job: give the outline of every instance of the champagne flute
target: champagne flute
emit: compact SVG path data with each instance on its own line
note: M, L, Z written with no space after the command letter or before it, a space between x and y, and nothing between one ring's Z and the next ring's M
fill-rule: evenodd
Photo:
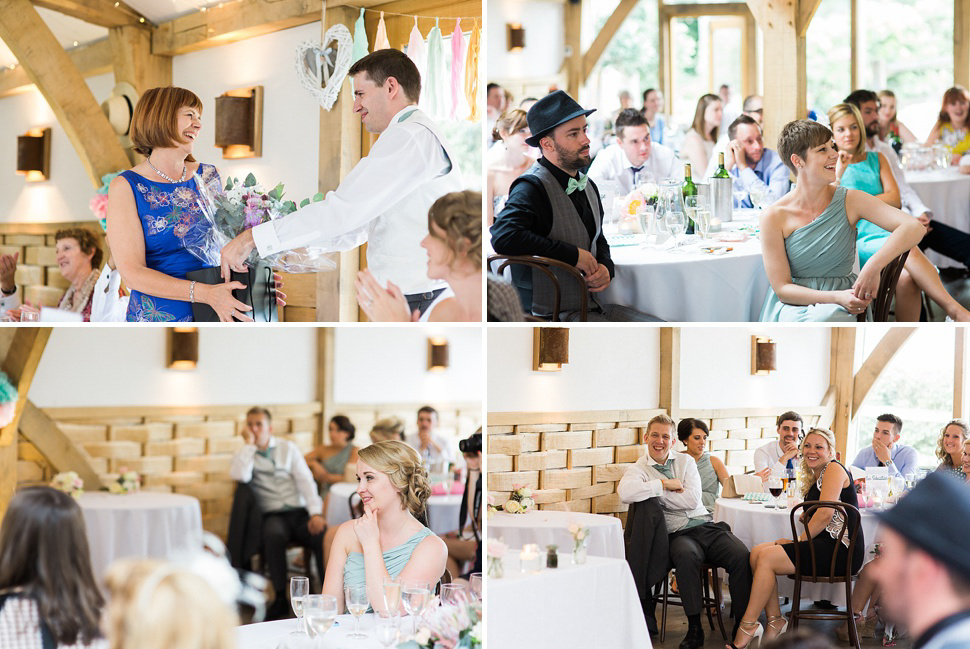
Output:
M734 177L732 180L732 195L737 204L735 209L741 210L743 202L748 196L748 193L741 182L740 178Z
M482 601L482 591L483 577L481 572L477 572L475 573L471 573L469 582L472 595L478 600Z
M290 600L293 611L297 618L298 625L297 630L290 633L290 635L303 635L305 632L303 623L304 607L304 599L309 593L309 579L306 577L293 577L290 581Z
M331 595L306 595L303 599L304 618L309 633L315 644L317 639L327 632L333 625L337 616L337 598ZM319 644L322 646L322 639Z
M431 592L429 582L425 581L409 581L403 585L403 603L408 614L412 616L413 620L412 627L412 635L416 633L417 618L421 613L431 598Z
M386 577L383 581L383 588L385 607L389 614L394 615L399 614L401 601L401 581L399 577Z
M385 649L394 644L398 637L400 620L400 615L377 616L375 627L377 639Z
M677 247L681 244L677 241L679 237L685 233L686 229L686 221L684 213L680 211L676 211L670 210L666 216L666 226L674 241L674 247Z
M369 637L359 631L359 624L360 618L368 609L369 603L366 584L359 584L361 585L347 586L344 590L346 607L355 619L355 627L354 632L348 635L347 638L362 639Z

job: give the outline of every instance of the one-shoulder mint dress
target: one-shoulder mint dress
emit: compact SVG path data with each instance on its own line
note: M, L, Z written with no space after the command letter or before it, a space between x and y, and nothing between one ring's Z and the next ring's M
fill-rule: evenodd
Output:
M884 190L880 176L879 161L879 153L870 151L863 162L850 164L846 169L839 184L848 189L856 189L874 196L881 194ZM857 245L861 269L868 261L884 244L890 235L888 231L864 219L860 219L856 226L857 232Z
M856 231L849 221L845 209L846 188L841 186L836 188L833 198L824 211L812 222L794 231L785 241L785 246L793 283L816 290L831 291L850 289L854 283L857 276L852 272L856 253ZM783 303L769 286L760 318L764 322L856 322L856 317L838 305L829 303L809 305L791 305Z
M414 550L423 539L434 534L430 529L425 527L402 544L383 552L384 563L388 574L392 577L397 577L407 564ZM347 587L366 584L364 557L362 553L356 552L350 552L344 565L344 587Z

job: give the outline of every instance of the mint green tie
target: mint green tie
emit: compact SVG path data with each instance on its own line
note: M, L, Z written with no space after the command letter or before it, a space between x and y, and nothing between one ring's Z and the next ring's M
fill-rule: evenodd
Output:
M569 179L566 190L567 196L577 190L584 191L586 187L588 178L584 175L580 173L579 176L579 180L572 178Z
M656 470L664 475L669 479L673 479L674 477L673 473L674 459L670 457L664 465L662 465L655 463L653 466Z

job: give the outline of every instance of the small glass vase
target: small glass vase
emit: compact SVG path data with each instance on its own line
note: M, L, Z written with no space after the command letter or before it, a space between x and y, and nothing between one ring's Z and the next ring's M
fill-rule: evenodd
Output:
M487 575L496 579L504 577L504 569L501 557L489 557Z
M587 559L587 538L575 542L574 547L574 551L572 557L573 564L578 565L585 564Z

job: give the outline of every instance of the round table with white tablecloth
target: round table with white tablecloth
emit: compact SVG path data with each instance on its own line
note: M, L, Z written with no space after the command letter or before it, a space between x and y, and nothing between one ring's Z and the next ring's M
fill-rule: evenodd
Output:
M77 501L82 511L89 541L92 565L96 579L100 580L111 563L118 558L168 558L173 551L185 548L200 549L203 531L199 501L193 497L180 494L145 492L117 495L101 492L90 492L82 495Z
M957 168L952 166L944 170L906 172L906 180L933 213L933 219L951 226L965 232L970 231L970 175L960 173ZM937 267L962 267L961 263L948 257L943 256L930 250L925 250L927 256Z
M354 631L354 617L349 614L339 615L333 627L319 639L319 644L314 644L308 636L292 634L298 623L296 619L289 619L245 625L237 627L236 634L238 649L321 649L333 649L352 646L356 649L381 649L382 645L376 638L374 631L374 613L367 613L362 616L360 622L360 630L369 637L362 639L348 639L348 635ZM411 616L402 616L400 624L403 630L410 632L412 621Z
M624 559L625 549L622 526L620 520L612 516L573 512L542 510L534 510L523 514L512 514L501 512L490 514L486 520L487 538L499 539L508 545L518 547L531 543L537 544L542 548L550 544L555 544L562 550L571 550L574 543L568 528L571 522L589 528L588 547L588 555Z
M741 242L722 242L710 238L704 241L697 239L688 244L675 248L634 245L627 246L611 245L611 256L615 266L615 276L602 295L601 302L625 305L667 321L678 322L702 321L713 322L739 322L758 321L769 285L764 268L760 240L755 236ZM744 211L745 221L733 221L722 226L725 231L735 231L742 226L754 226L757 222L753 211Z
M715 505L714 520L728 523L733 533L749 549L760 543L791 537L790 508L780 509L766 508L764 502L751 502L738 498L718 498ZM840 606L845 606L844 587L840 584L814 584L803 582L802 591L803 599L817 600L826 599ZM860 509L862 529L866 547L875 542L878 525L878 520L871 509ZM780 595L790 597L793 589L793 580L781 576L778 580ZM803 530L799 524L799 533Z
M518 549L510 549L503 560L504 577L487 579L487 636L489 649L516 649L528 647L554 647L558 649L650 649L652 645L632 575L626 560L590 556L584 565L572 565L571 554L559 554L559 568L524 574L519 569Z
M434 495L429 498L427 505L429 523L430 529L438 535L457 530L459 513L463 494L458 494ZM351 518L349 500L351 495L355 493L357 488L357 483L341 482L331 485L329 492L326 517L328 526L335 527Z

